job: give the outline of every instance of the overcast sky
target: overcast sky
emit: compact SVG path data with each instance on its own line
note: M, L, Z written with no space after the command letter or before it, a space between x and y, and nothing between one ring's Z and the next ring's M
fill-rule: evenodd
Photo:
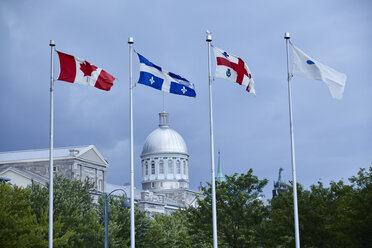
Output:
M49 148L49 102L50 56L49 40L54 39L58 50L87 60L118 78L110 92L59 81L55 83L54 122L54 145L58 147L94 144L109 163L107 182L117 184L128 183L130 179L129 152L129 56L127 40L129 36L134 36L134 48L151 61L167 70L181 75L195 84L197 97L191 98L165 93L165 108L170 114L171 127L181 134L185 140L190 154L190 187L196 189L200 182L210 181L210 154L207 46L205 39L206 28L211 31L214 45L240 57L248 64L254 77L257 96L247 93L244 88L229 81L216 79L213 84L215 149L221 151L221 162L225 174L244 173L251 167L257 177L271 180L265 190L266 197L270 198L274 179L277 179L279 167L284 167L283 178L287 181L292 179L291 168L286 57L284 33L290 32L292 42L313 58L348 75L343 100L333 100L324 82L293 77L292 85L297 177L298 182L307 187L320 179L326 184L355 175L359 168L372 166L372 84L370 75L372 67L372 2L368 0L352 1L337 0L289 1L122 1L115 0L107 1L2 1L0 3L0 72L2 89L0 93L0 151ZM158 126L158 114L163 108L163 92L138 84L133 92L134 102L134 140L135 186L141 187L140 153L147 135ZM138 58L133 55L133 80L138 81L139 71ZM55 55L55 79L59 71L59 62ZM216 69L213 61L212 72Z

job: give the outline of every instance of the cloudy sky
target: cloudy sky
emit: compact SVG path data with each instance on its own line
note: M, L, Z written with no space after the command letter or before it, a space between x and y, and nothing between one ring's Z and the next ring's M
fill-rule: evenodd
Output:
M0 72L2 89L0 93L0 151L49 148L49 119L50 39L56 40L56 49L85 59L91 63L103 68L118 78L110 92L59 81L55 82L55 113L54 139L55 147L94 144L109 162L108 182L118 184L129 183L129 56L127 40L130 35L134 37L134 48L148 59L169 71L180 74L195 83L197 98L165 94L165 108L170 114L171 127L184 136L190 155L190 186L195 189L199 184L210 180L210 165L207 46L205 39L206 28L212 32L214 45L240 57L249 65L255 81L257 96L247 93L244 88L229 81L216 79L213 84L215 148L221 151L221 162L225 174L243 173L252 167L256 176L271 180L265 190L266 197L270 198L273 181L277 176L279 167L284 167L283 178L291 181L291 165L285 41L283 37L284 32L290 32L292 42L312 57L348 75L343 100L333 100L324 82L294 77L292 84L297 180L307 187L321 179L325 184L356 175L358 168L372 166L372 86L370 74L372 67L372 4L370 0L350 1L343 0L285 1L125 1L121 0L103 1L2 1L0 3ZM158 114L163 108L163 92L138 84L134 91L134 131L135 185L141 188L140 155L146 136L158 126ZM133 57L133 77L136 82L139 75L138 57ZM55 55L55 79L59 75L58 60ZM212 73L216 68L212 62Z

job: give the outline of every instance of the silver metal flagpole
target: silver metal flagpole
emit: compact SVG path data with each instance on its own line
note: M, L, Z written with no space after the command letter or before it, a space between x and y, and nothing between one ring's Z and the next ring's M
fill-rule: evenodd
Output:
M292 166L293 188L294 215L295 233L295 240L296 248L300 248L299 227L298 209L297 198L297 189L296 172L295 159L294 138L293 125L292 108L291 87L290 81L291 77L291 75L289 69L289 50L288 45L290 37L290 33L286 32L284 37L286 41L287 64L287 75L288 85L289 107L290 126L291 148L291 156Z
M210 49L212 38L211 34L208 30L206 40L208 44L208 65L209 87L209 102L210 124L210 138L211 144L210 142L211 156L211 169L212 191L212 208L213 230L213 248L217 248L217 223L216 202L215 177L215 173L214 168L215 170L214 159L214 144L213 123L213 118L212 97L212 85L211 68Z
M132 54L133 50L132 46L134 42L133 37L129 37L128 39L129 49L129 80L130 86L129 84L130 100L130 165L131 187L131 203L130 201L131 215L130 221L131 223L131 248L135 248L135 228L134 207L134 176L133 155L133 107L132 92L133 88L132 79Z
M50 80L50 139L49 160L49 213L49 248L53 248L53 107L54 109L53 102L54 80L53 77L54 70L53 65L53 50L55 45L55 41L54 40L50 40L51 55Z

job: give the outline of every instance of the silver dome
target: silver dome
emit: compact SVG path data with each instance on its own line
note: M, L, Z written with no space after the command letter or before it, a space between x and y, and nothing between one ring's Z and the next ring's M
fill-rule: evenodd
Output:
M148 155L151 155L161 153L179 153L184 154L188 156L187 147L185 142L181 135L174 130L169 127L169 114L163 111L162 113L159 113L159 128L158 128L148 135L142 150L141 157Z
M166 125L159 125L161 126L148 135L142 150L141 156L159 153L177 153L188 154L186 143L180 134Z

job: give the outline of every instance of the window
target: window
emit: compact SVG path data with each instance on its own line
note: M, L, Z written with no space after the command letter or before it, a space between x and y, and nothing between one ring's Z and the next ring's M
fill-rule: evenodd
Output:
M153 161L151 161L151 174L155 174L155 162Z
M168 160L168 174L173 174L173 161L172 160Z
M161 160L159 162L159 174L164 174L164 162L165 161Z
M145 170L145 174L148 175L148 162L146 160Z
M186 175L187 175L187 172L186 161L183 161L183 174Z
M98 189L99 191L103 191L102 179L101 178L98 182Z
M178 159L176 163L177 174L181 174L180 162Z
M152 189L153 188L155 187L155 183L153 181L151 184Z
M56 166L53 167L53 172L58 172L58 167Z
M80 179L80 175L79 166L80 165L76 164L74 166L74 175L75 179Z

